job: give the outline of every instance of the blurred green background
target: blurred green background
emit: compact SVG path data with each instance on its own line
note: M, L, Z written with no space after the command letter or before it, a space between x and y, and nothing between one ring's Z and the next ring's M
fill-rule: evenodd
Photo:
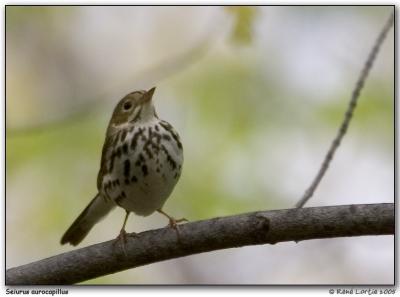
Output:
M182 137L185 155L182 177L163 209L175 217L186 217L191 221L252 211L293 207L313 178L338 128L359 73L377 35L393 8L389 7L217 7L37 7L7 6L6 12L6 263L8 268L74 249L59 244L60 236L96 193L96 179L106 127L114 105L128 92L157 86L155 102L159 116L173 124ZM293 242L220 251L162 262L85 282L93 284L391 284L394 278L394 236L381 236ZM326 176L308 206L394 202L394 38L391 30L367 81L349 130ZM117 237L125 212L117 209L92 230L81 247ZM129 233L166 226L165 217L155 214L146 218L131 216L126 228Z

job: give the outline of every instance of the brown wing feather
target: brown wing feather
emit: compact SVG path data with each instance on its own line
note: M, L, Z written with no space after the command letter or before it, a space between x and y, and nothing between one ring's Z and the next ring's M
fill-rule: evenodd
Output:
M119 132L116 133L115 129L113 128L109 125L108 129L107 130L105 141L103 145L102 152L100 168L97 178L97 187L99 192L100 192L102 180L104 175L108 172L107 164L107 160L111 157L109 156L112 152L113 142L117 140L119 136Z

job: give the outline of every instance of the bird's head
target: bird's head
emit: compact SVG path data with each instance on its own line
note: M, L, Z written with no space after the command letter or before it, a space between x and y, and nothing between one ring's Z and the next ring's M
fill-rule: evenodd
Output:
M143 123L150 121L155 117L157 117L154 106L152 102L152 98L156 87L154 87L147 91L142 90L131 92L121 99L115 108L111 119L110 124L113 128L117 128L122 125L128 124Z

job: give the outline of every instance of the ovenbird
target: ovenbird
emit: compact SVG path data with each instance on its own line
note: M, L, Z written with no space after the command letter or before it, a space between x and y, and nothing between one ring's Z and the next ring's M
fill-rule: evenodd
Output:
M115 108L108 126L102 152L100 168L97 179L97 185L98 193L65 233L61 240L61 244L69 243L73 245L79 244L95 224L108 214L116 206L125 209L126 213L122 228L117 239L121 237L125 240L125 225L130 212L143 216L147 216L157 211L169 218L169 226L176 228L177 223L186 219L176 220L165 213L162 208L166 200L170 195L180 176L183 162L183 148L178 134L168 122L159 119L152 101L155 87L147 91L136 91L127 95L119 101Z

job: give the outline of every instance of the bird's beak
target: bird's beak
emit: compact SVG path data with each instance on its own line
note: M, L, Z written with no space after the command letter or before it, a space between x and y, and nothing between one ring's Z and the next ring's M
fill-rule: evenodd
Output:
M152 98L155 91L156 87L154 87L152 88L145 93L142 100L142 104L151 101Z

